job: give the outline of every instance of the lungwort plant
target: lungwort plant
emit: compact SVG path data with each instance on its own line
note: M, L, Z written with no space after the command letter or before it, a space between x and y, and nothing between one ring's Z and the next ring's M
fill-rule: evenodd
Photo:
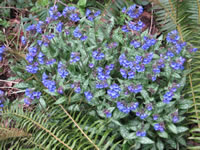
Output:
M128 8L122 8L121 15L124 19L124 26L119 26L112 17L107 21L101 20L100 11L86 10L85 16L81 16L76 7L72 6L66 6L63 11L59 11L56 4L49 9L49 17L44 21L40 21L36 24L29 24L26 28L26 32L25 36L21 37L21 41L27 49L26 57L13 67L13 71L23 79L24 83L16 85L16 87L26 89L24 101L25 110L28 111L30 107L32 112L25 112L16 108L4 109L1 116L11 118L19 123L17 127L25 130L32 135L30 141L39 148L76 149L132 149L174 149L182 145L186 145L183 134L187 129L183 124L185 113L190 106L191 102L180 95L184 87L188 70L184 70L184 64L191 55L196 50L181 40L176 30L169 33L166 39L166 46L162 45L163 37L149 36L147 31L143 31L144 23L138 19L144 10L141 6L133 5ZM1 50L12 52L8 47L2 47ZM80 112L84 113L87 116L81 119ZM119 140L123 141L122 145L117 145ZM69 111L75 115L70 115Z

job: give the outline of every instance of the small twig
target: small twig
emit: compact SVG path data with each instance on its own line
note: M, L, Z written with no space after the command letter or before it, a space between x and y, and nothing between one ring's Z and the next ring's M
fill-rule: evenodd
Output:
M0 82L4 82L15 83L20 83L18 82L5 80L1 80L0 78Z
M153 22L153 2L152 4L151 17L151 22L149 32L148 34L150 35L151 33Z
M59 0L56 2L58 2L67 7L68 7L68 5Z
M18 91L9 93L11 95L12 94L23 93L27 90L20 90L22 91Z
M13 89L20 90L20 89L12 87L0 87L0 89Z

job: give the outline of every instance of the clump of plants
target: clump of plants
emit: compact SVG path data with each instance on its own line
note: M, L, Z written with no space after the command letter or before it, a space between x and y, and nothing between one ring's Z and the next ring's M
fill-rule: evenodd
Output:
M40 21L36 24L27 25L25 36L21 37L21 41L24 47L28 47L25 59L20 64L22 69L17 69L13 66L13 70L18 70L21 77L26 81L23 88L26 88L24 102L24 106L38 108L42 104L44 108L51 104L45 97L48 95L55 97L55 105L63 104L68 111L82 111L88 115L98 119L103 119L107 121L107 128L110 128L119 133L118 138L123 137L123 146L130 148L133 144L135 149L172 149L180 145L186 145L183 134L187 129L183 124L185 113L190 106L190 102L182 97L181 93L185 85L186 76L189 71L183 67L189 57L191 57L191 53L197 50L181 40L177 31L170 32L166 37L166 43L164 46L161 42L165 40L163 36L149 35L147 31L143 31L145 25L139 18L143 11L142 6L133 5L128 8L123 8L121 14L124 19L124 26L119 26L112 17L107 21L101 20L101 12L87 9L83 17L75 6L67 6L60 12L56 4L49 9L49 15L45 21ZM7 49L3 47L0 49Z

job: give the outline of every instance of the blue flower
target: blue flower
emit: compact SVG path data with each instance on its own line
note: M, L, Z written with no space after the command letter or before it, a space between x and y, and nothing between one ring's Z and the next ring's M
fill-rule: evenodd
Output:
M120 71L121 74L123 78L127 79L127 71L126 70L121 68Z
M58 32L62 32L62 28L63 24L62 22L59 22L56 27L56 29Z
M130 45L134 46L134 48L139 48L141 46L140 42L134 40L130 42Z
M85 16L87 17L91 14L91 10L87 9L86 10Z
M101 11L99 10L95 12L94 15L96 17L98 17L101 13Z
M63 64L61 63L63 62L59 62L58 65L58 72L62 79L63 77L63 79L67 77L65 76L68 76L69 73L68 72L65 68Z
M154 129L157 131L163 132L164 130L163 126L161 124L157 123L155 124L154 125Z
M144 23L143 22L139 20L137 23L130 21L128 24L129 29L131 29L133 31L141 31L144 26Z
M131 70L131 71L128 72L128 79L133 79L135 76L135 72Z
M127 15L130 17L135 19L139 17L143 12L143 7L141 6L136 7L135 3L134 5L132 5L128 8Z
M44 54L41 52L39 52L38 57L37 55L38 61L40 64L44 64L45 63L44 60Z
M137 131L136 134L136 136L141 137L145 137L146 136L146 132L144 131Z
M92 64L91 62L89 65L90 68L93 68L94 66L93 62Z
M174 115L172 119L173 123L177 123L179 121L179 117L176 115Z
M26 31L31 31L36 29L36 27L33 23L32 25L29 25L26 29Z
M36 46L34 47L29 47L28 50L30 55L32 56L36 56L37 54L37 47Z
M79 27L76 27L74 31L73 32L74 37L79 38L83 37L82 36L82 32L81 34Z
M88 37L87 36L83 36L80 38L81 41L85 41Z
M125 13L126 11L126 7L123 7L122 9L122 13Z
M32 63L34 59L34 57L32 55L28 54L26 56L26 60L30 63Z
M104 57L105 56L104 53L99 52L101 51L96 50L92 52L92 55L94 59L98 60L102 60Z
M167 91L163 97L163 102L167 104L171 101L174 95L173 92L169 91L168 92Z
M104 110L104 114L105 113L107 118L111 118L112 117L112 113L108 110Z
M59 94L63 94L64 92L62 87L59 87L57 91Z
M26 98L24 100L24 104L28 106L31 104L31 103L30 99Z
M0 47L0 54L1 54L5 51L6 47L4 45Z
M69 18L70 18L70 20L74 22L78 22L80 19L78 15L79 14L74 13L72 14L71 14Z
M128 25L123 25L122 27L122 31L125 32L129 32L129 30L127 26Z
M150 103L151 104L147 104L146 107L148 111L150 111L154 108L152 108L152 104Z
M142 85L132 86L131 84L129 87L128 85L128 90L133 93L137 94L138 93L142 90Z
M56 84L55 81L48 80L48 75L47 77L46 73L43 73L42 78L42 82L45 87L51 92L55 92L56 88Z
M169 33L168 34L166 38L167 42L169 43L176 44L179 40L180 38L177 31L175 30L174 30Z
M85 93L84 91L84 94L87 100L90 101L93 97L92 93L90 91L86 91Z
M38 64L36 63L32 65L27 65L26 67L26 71L33 74L36 74L39 68L38 69Z
M26 43L26 38L23 36L21 36L21 42L24 46Z
M130 111L129 107L126 107L122 102L118 101L117 103L117 107L119 110L120 111L124 113L128 114Z
M56 59L51 59L47 61L46 60L46 65L53 65L56 61Z
M70 56L70 63L74 63L80 61L80 53L76 52L72 52Z
M117 84L113 84L111 85L109 90L107 90L108 95L112 98L114 99L120 96L120 94L119 94L121 90L121 89Z
M158 115L153 115L153 120L157 120L158 119Z
M1 98L4 94L4 91L0 90L0 96Z
M41 26L42 26L44 22L43 21L39 21L37 25L36 26L36 30L38 33L42 33L42 29Z

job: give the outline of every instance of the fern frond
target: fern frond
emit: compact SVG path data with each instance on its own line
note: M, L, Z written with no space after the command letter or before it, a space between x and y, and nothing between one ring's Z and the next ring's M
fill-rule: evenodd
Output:
M32 135L22 130L15 128L8 128L0 126L0 141L5 140L11 138L27 137L31 136Z
M117 137L117 134L112 134L113 131L109 129L106 129L105 125L105 121L101 120L94 121L94 123L89 122L90 117L75 112L71 114L61 105L57 105L48 110L47 114L43 114L40 112L27 112L29 111L24 112L22 108L14 108L6 109L2 112L2 116L8 118L12 119L16 121L16 127L26 132L31 133L31 138L24 138L22 143L20 138L16 139L16 142L11 144L13 148L17 149L18 148L31 148L36 147L40 149L53 149L51 150L64 149L96 149L100 150L113 149L118 146L119 142L115 142L115 137ZM8 140L4 140L4 146L8 145ZM21 145L19 144L15 145L15 143L21 143Z

